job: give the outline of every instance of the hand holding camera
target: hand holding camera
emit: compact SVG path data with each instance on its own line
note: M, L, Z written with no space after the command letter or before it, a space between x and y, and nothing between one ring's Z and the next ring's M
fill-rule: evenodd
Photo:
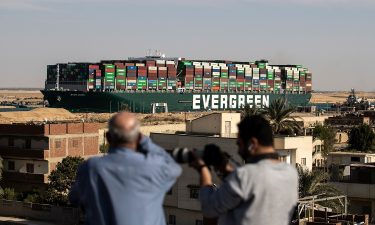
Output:
M217 145L213 144L207 144L203 150L195 149L191 150L187 148L176 148L173 152L173 156L175 160L179 163L188 163L192 167L199 171L200 171L202 167L207 166L208 168L212 167L218 172L225 175L233 170L233 169L228 163L230 156L226 153L222 151Z

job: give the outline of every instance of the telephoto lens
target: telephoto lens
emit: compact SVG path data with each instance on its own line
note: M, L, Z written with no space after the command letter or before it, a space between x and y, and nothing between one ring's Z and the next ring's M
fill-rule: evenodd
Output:
M172 157L176 160L175 161L181 164L187 163L191 163L194 159L194 155L195 155L200 158L202 158L206 165L209 166L213 166L217 167L224 164L228 159L227 155L221 151L221 150L217 145L213 144L209 144L205 146L203 150L198 149L197 151L196 149L193 155L193 151L187 148L175 148L172 153Z
M181 164L190 163L193 161L194 161L194 156L192 150L189 149L185 147L186 148L175 148L172 153L172 157L174 158L176 162ZM202 157L203 153L203 151L201 150L195 150L195 155L199 156L197 157Z

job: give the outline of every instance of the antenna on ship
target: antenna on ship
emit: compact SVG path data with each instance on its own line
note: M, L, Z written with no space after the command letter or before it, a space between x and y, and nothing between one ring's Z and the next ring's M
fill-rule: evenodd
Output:
M57 69L56 84L56 89L59 90L59 77L60 75L59 70L60 72L59 64L57 64Z

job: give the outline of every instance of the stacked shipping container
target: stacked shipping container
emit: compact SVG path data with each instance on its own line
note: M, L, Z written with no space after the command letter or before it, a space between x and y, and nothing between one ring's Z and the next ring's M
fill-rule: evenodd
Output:
M235 63L224 61L181 61L176 65L176 61L171 61L159 59L158 60L132 61L108 61L96 64L77 63L59 64L59 81L63 84L86 85L86 90L133 91L175 91L180 84L188 91L221 92L246 92L251 91L255 92L292 93L302 93L311 92L312 74L306 69L299 65L295 66L271 66L265 61L258 61L254 63ZM54 84L57 80L57 65L49 65L47 68L47 83Z

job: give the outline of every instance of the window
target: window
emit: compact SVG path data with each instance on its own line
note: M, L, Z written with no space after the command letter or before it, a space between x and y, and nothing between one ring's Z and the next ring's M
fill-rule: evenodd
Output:
M169 217L168 224L171 225L176 225L176 216L174 215L169 215Z
M199 189L197 188L190 188L190 198L194 199L198 199L199 197Z
M77 139L73 139L72 143L72 147L75 148L77 148L79 144L79 140Z
M366 163L371 163L371 157L366 157Z
M306 158L301 158L301 165L306 165Z
M29 138L28 137L25 141L25 148L27 149L31 149L31 139Z
M10 171L14 171L15 169L15 162L13 161L8 161L8 170Z
M55 149L60 149L61 147L61 141L60 140L56 140L55 143Z
M27 163L26 166L26 172L29 173L34 173L34 164L31 163Z
M203 221L201 220L196 220L195 225L203 225Z
M9 147L13 147L14 145L14 138L13 137L9 137L8 140L8 145Z
M279 157L279 161L282 162L287 162L287 156L283 156L281 154Z
M167 195L172 195L172 187L167 193Z
M351 157L351 161L354 162L360 162L360 157Z

